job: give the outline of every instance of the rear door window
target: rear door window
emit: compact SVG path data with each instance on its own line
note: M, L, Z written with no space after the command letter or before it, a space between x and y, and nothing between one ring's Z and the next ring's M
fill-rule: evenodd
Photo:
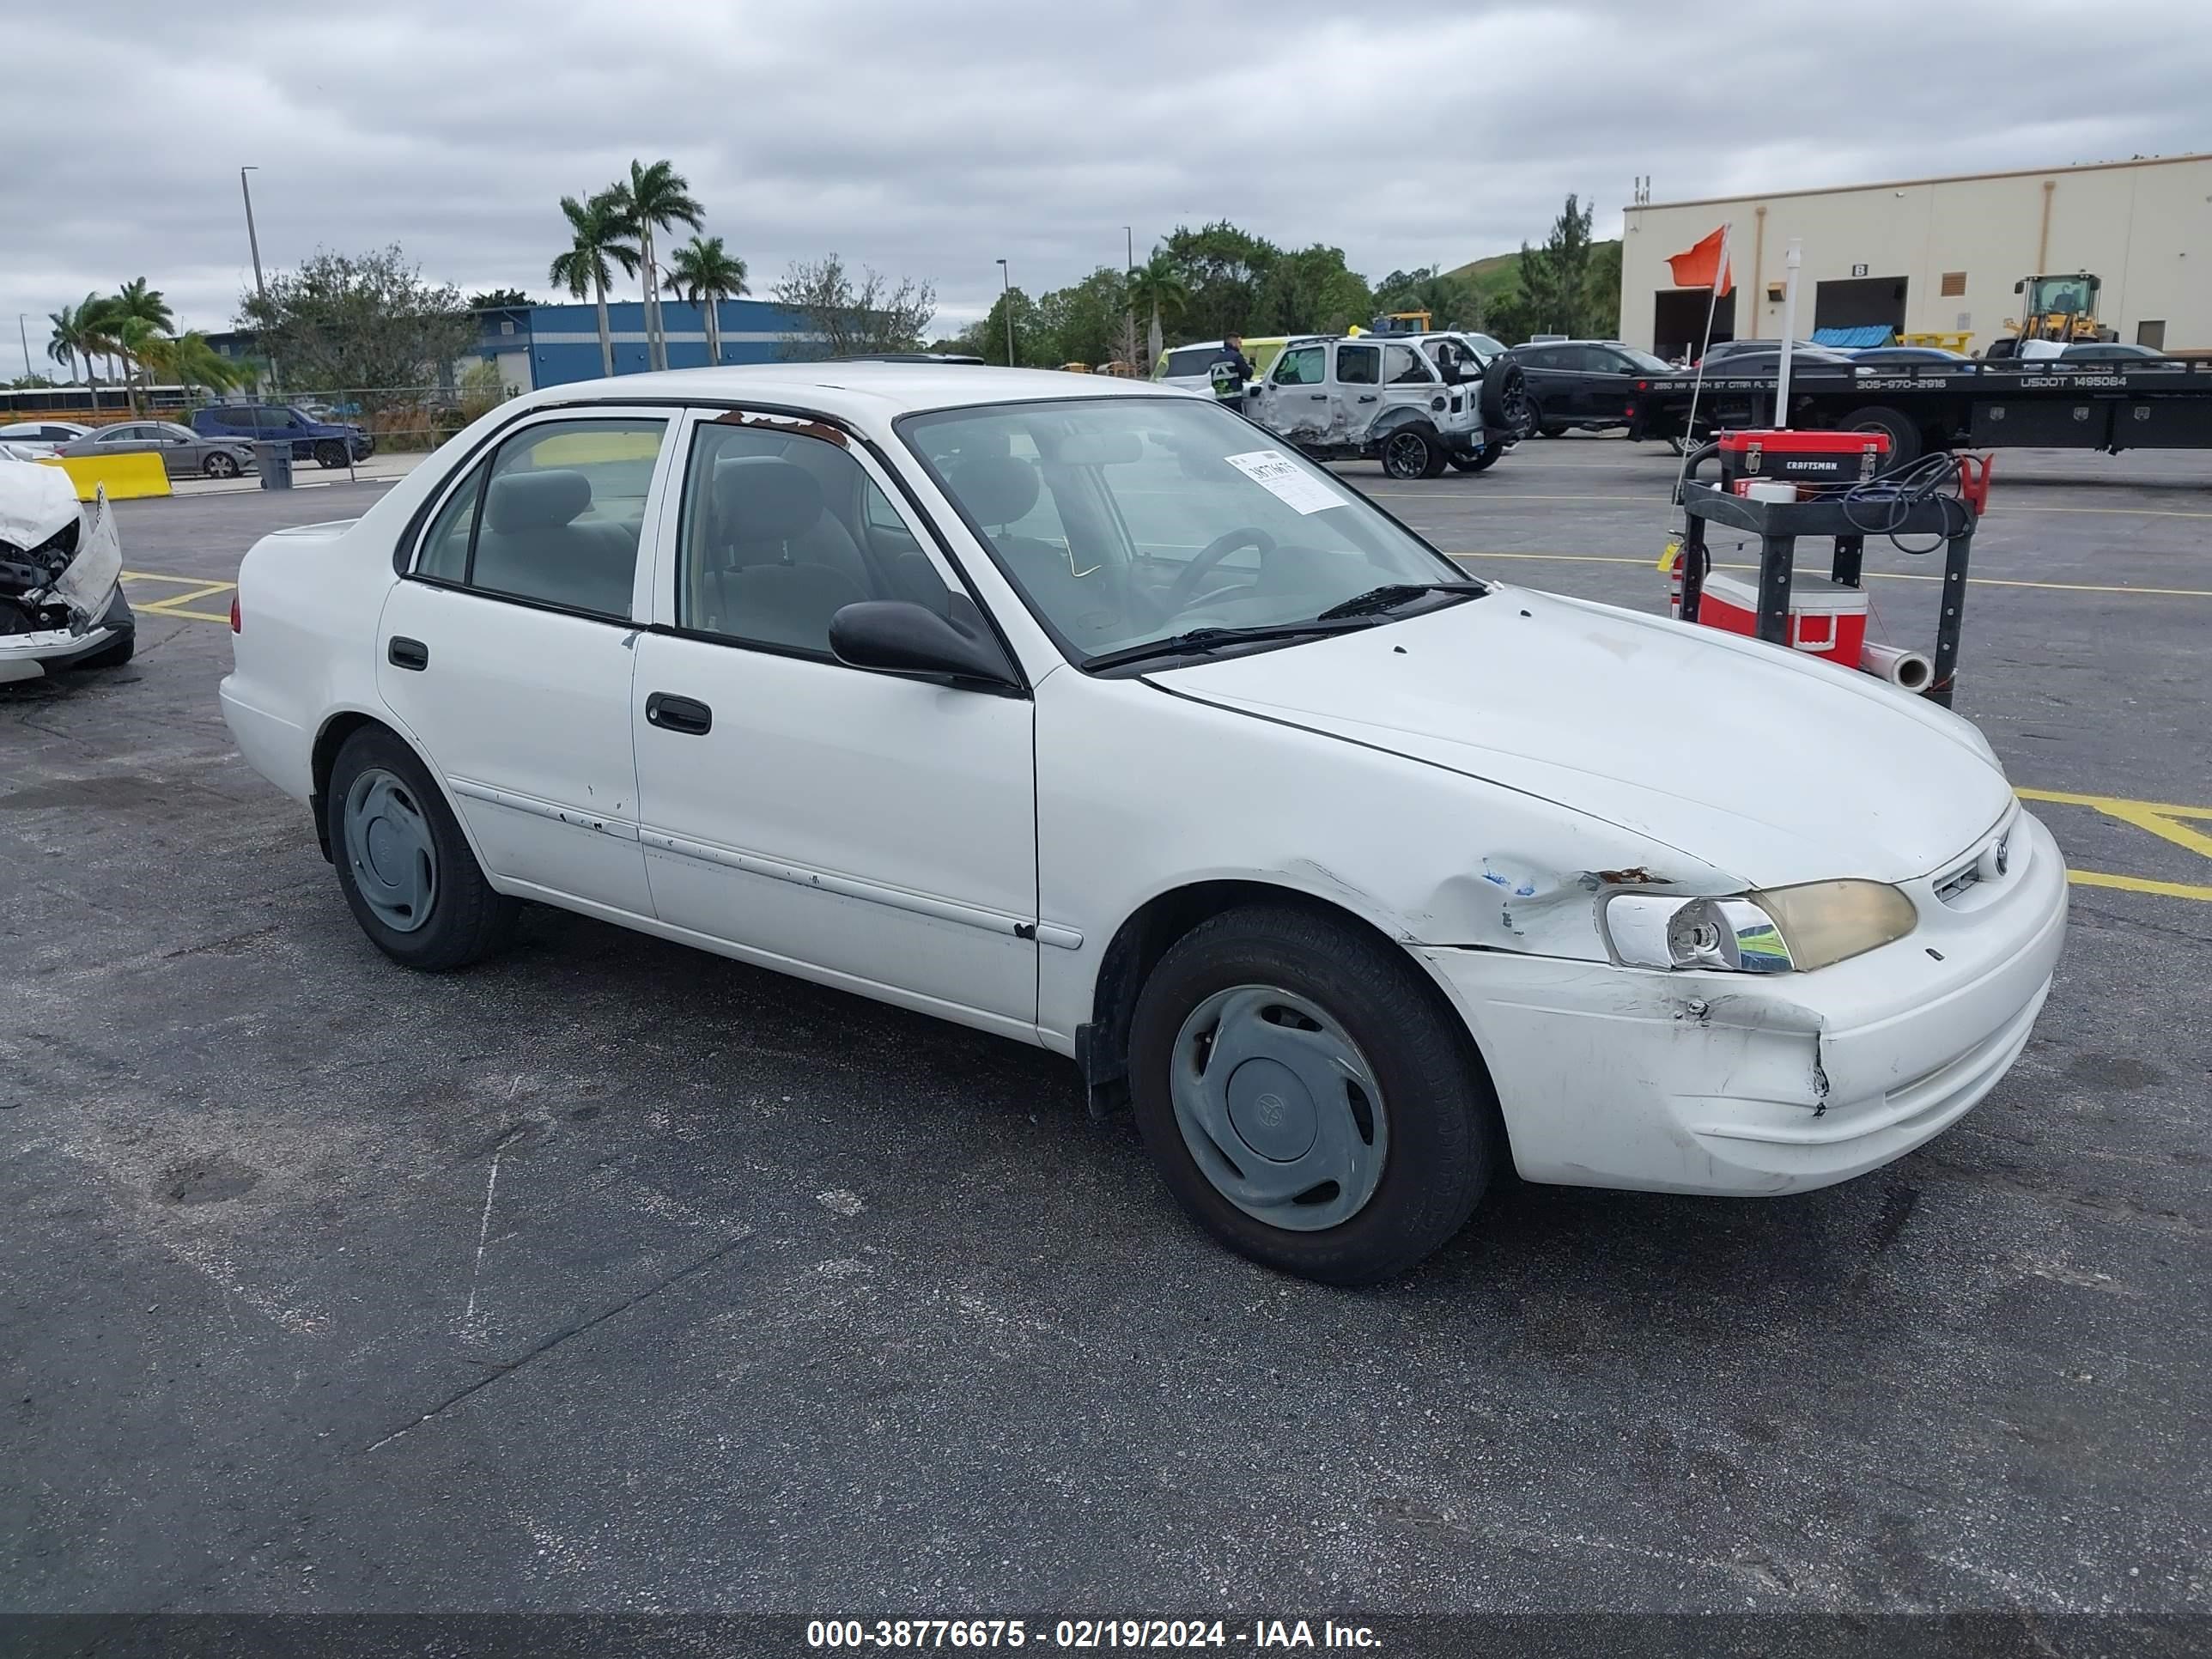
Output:
M627 416L550 422L529 427L510 438L447 501L422 544L416 574L500 596L612 619L629 617L646 498L668 423L661 418Z
M1389 385L1428 384L1434 379L1419 353L1409 346L1393 344L1383 349L1382 373L1383 383Z
M1337 377L1340 384L1364 386L1379 385L1382 355L1379 348L1364 344L1345 344L1337 348Z

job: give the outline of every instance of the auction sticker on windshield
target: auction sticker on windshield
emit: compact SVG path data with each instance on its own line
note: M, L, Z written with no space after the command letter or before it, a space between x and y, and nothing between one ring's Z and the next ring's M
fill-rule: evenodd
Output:
M1268 449L1225 456L1226 460L1303 515L1346 504L1344 496L1298 465L1279 450Z

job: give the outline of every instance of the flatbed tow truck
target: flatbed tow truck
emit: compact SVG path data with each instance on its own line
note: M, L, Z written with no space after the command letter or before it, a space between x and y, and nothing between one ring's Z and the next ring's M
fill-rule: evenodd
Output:
M1635 440L1705 440L1719 430L1779 427L1881 432L1889 441L1887 467L1894 470L1931 451L2014 447L2078 448L2116 453L2136 448L2212 448L2212 359L2082 362L2009 357L1996 360L1855 366L1808 362L1793 365L1787 420L1777 418L1775 376L1708 375L1700 387L1693 372L1629 380L1626 392L1629 436ZM1688 430L1694 394L1696 432Z

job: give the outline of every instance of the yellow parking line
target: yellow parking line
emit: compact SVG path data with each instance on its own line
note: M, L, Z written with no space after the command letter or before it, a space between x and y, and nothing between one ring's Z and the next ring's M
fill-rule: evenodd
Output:
M2212 819L2212 807L2195 807L2084 794L2021 789L2015 792L2024 799L2089 807L2117 820L2141 829L2201 856L2212 860L2212 836L2193 828L2179 819Z
M160 599L134 600L134 609L143 613L228 625L229 615L188 608L196 603L234 590L236 583L200 577L186 577L158 573L126 570L119 574L123 583L161 583L185 590L164 595Z
M125 570L120 573L120 580L126 581L151 581L166 583L179 586L205 589L209 591L227 590L234 586L235 583L199 576L181 576L159 573Z
M2148 596L2212 598L2212 589L2154 587L2118 585L2065 583L1984 577L1968 577L1969 586ZM1449 553L1455 560L1504 560L1650 566L1651 560L1632 556L1467 550ZM1872 579L1929 581L1942 581L1941 574L1875 571L1865 573ZM1755 564L1715 561L1712 568L1733 570L1753 570Z
M2212 885L2199 885L2072 869L2069 871L2069 882L2077 884L2115 889L2203 902L2212 902Z

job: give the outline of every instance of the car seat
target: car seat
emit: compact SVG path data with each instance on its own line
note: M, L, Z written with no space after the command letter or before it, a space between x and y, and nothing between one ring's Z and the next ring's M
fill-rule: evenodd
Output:
M828 649L829 621L839 608L870 596L865 565L848 530L824 511L822 485L811 471L781 457L741 456L719 460L713 474L714 515L702 578L702 625L747 639L817 651Z
M489 484L472 568L472 586L623 618L630 614L638 538L635 531L616 524L575 522L592 504L590 478L579 470L555 469L509 472L494 477Z

